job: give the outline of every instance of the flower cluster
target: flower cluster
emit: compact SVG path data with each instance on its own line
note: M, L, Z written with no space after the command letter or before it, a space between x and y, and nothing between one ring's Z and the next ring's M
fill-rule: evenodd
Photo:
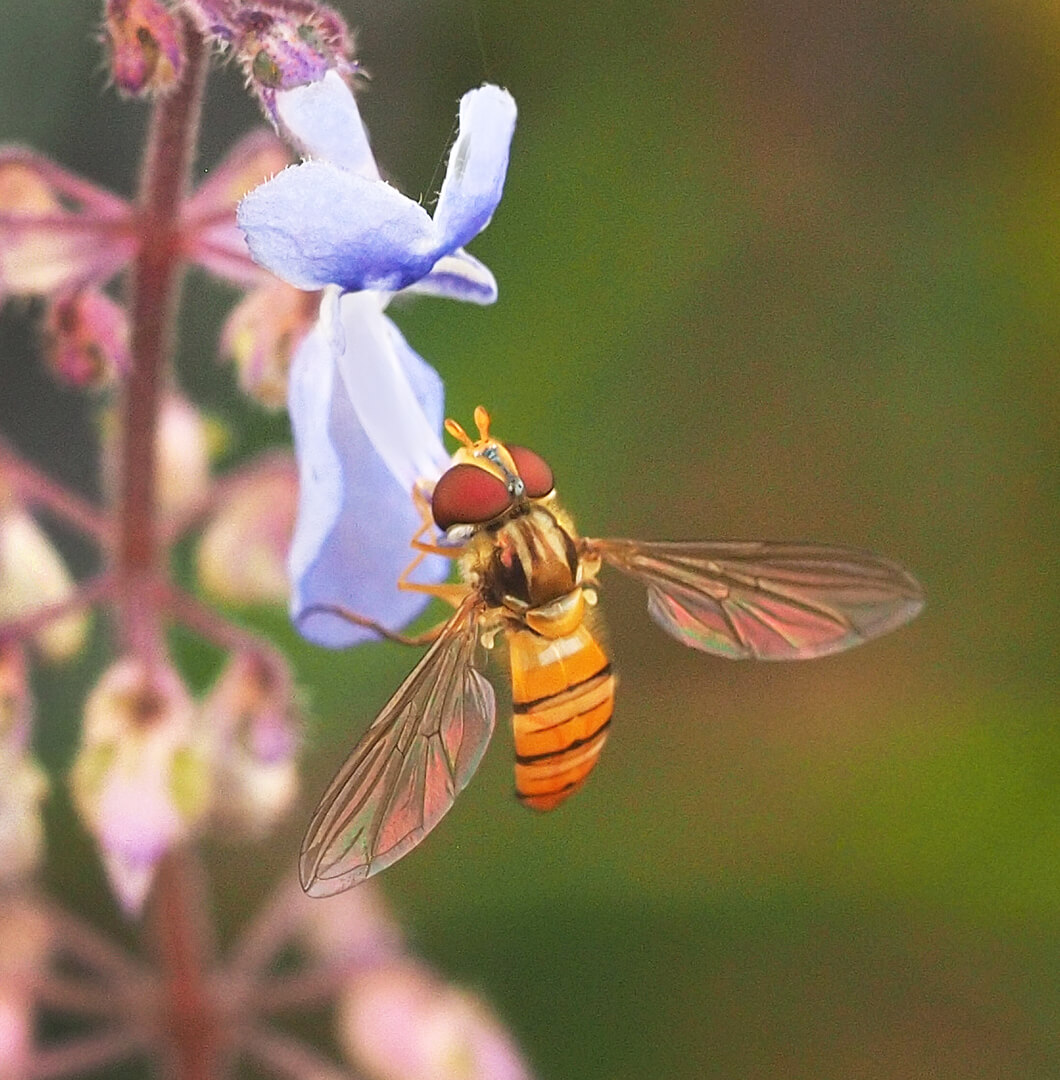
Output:
M103 34L112 82L124 97L148 100L153 113L136 198L126 201L23 147L0 147L0 303L28 297L41 311L43 361L58 383L85 392L98 420L101 504L66 489L0 440L0 1017L3 1076L63 1076L138 1056L160 1059L178 1076L247 1058L282 1076L341 1077L344 1070L269 1022L278 1010L334 1003L338 1046L358 1073L384 1080L523 1080L528 1071L511 1041L481 1001L447 985L407 953L371 887L322 903L284 884L222 963L214 954L195 840L207 833L252 841L268 835L297 799L302 700L286 657L228 611L287 602L299 630L312 641L343 647L371 634L319 610L321 605L346 606L395 631L419 614L425 598L396 588L421 516L412 495L449 462L441 442L443 386L385 313L399 292L491 304L498 291L491 272L463 249L489 222L502 196L516 111L510 94L492 85L472 90L460 101L458 133L432 215L382 179L350 86L360 72L350 35L336 11L310 0L103 0ZM112 634L111 658L84 702L78 746L67 781L79 819L94 839L117 901L129 918L144 918L153 941L151 965L125 954L78 918L39 898L32 886L46 847L40 809L50 785L33 755L32 669L67 662L103 633ZM217 428L179 388L172 364L182 273L192 263L241 293L220 332L219 353L234 362L239 387L259 405L290 412L295 452L271 450L219 471ZM192 191L188 181L210 46L239 64L274 130L251 133ZM178 624L224 654L209 686L193 691L171 650L167 630ZM56 521L98 547L100 569L78 581L49 533ZM34 1017L43 1011L75 1018L78 1035L59 1047L37 1045ZM443 579L447 561L429 557L418 569L425 583ZM193 539L194 557L174 558Z

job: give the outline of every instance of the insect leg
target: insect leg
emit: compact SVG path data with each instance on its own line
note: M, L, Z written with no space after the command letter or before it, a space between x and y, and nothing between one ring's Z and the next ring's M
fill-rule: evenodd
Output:
M429 499L418 483L413 489L412 495L413 501L421 515L422 524L410 542L410 546L418 553L398 577L397 585L400 590L425 593L439 598L455 607L459 607L468 594L468 587L462 583L441 584L437 585L417 583L409 580L410 575L428 554L436 554L451 559L457 558L461 553L459 549L429 544L420 539L433 525Z
M370 630L389 640L403 645L420 646L433 643L439 636L449 620L445 620L417 635L406 635L391 631L373 619L358 614L340 605L326 604L317 604L305 609L302 614L302 618L310 614L323 613L335 615L353 624Z

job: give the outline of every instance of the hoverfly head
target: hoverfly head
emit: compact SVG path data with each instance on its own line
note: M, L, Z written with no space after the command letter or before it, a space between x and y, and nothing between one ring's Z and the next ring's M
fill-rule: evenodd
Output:
M483 525L507 513L512 507L531 499L542 498L551 493L553 485L551 469L537 454L523 447L507 446L489 435L490 416L480 405L474 413L479 439L473 440L456 420L446 419L445 428L460 444L453 456L451 466L438 480L431 498L432 512L436 525L448 534L458 527L462 539L467 526Z

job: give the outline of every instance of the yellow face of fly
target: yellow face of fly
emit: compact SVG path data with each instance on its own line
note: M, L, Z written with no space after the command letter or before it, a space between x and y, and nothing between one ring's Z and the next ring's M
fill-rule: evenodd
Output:
M453 419L446 419L444 425L447 432L461 444L454 453L452 460L453 465L470 464L488 472L504 483L511 495L518 499L523 493L524 485L512 456L504 445L491 438L489 432L490 418L485 408L479 406L475 408L474 417L479 436L477 440L471 439L461 425Z

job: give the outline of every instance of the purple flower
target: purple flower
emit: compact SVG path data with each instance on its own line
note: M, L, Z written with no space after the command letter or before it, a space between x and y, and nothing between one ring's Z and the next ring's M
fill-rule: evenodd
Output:
M510 94L490 85L465 94L460 107L460 127L434 217L382 180L351 92L334 70L319 81L275 95L281 129L313 159L289 168L244 198L237 216L255 260L300 289L326 289L319 322L300 345L292 361L288 397L300 478L299 508L290 559L292 617L306 638L331 647L345 647L375 635L321 608L341 606L397 631L423 610L426 595L396 589L397 579L414 555L409 543L424 522L411 494L417 486L427 490L450 460L441 442L444 388L436 372L411 349L384 311L395 291L404 290L486 304L496 299L496 283L488 269L461 249L488 223L501 197L516 111ZM434 584L448 576L449 561L433 555L418 565L414 581Z

